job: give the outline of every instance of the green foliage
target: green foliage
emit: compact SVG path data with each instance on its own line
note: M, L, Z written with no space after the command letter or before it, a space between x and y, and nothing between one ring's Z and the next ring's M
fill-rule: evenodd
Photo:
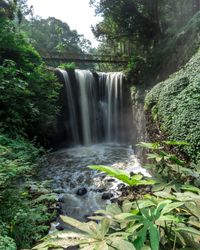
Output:
M129 71L134 72L132 71L136 72L136 71L138 72L139 70L142 71L142 67L143 67L145 62L144 59L145 58L138 57L134 55L135 56L132 56L127 66L128 70Z
M161 175L158 170L154 175L159 181L153 187L152 194L144 195L142 199L131 202L126 199L120 206L116 204L110 204L106 206L105 210L97 210L94 215L89 217L90 222L81 222L67 216L61 216L62 220L75 229L56 233L46 237L44 241L32 249L48 250L52 248L61 249L75 246L85 250L108 249L106 250L118 249L116 250L129 249L144 250L175 249L179 250L183 249L198 250L200 247L200 215L199 211L200 205L200 189L192 185L181 184L178 176L173 171L174 181L166 181L165 176ZM180 167L185 167L185 162L179 159L176 155L169 154L164 151L164 145L182 147L188 144L182 141L164 141L162 145L159 143L142 143L139 145L153 151L149 158L153 159L155 168L162 164L165 168L169 168L169 162L176 164ZM90 169L101 170L127 183L127 173L104 166L90 166Z
M76 30L71 30L68 24L61 21L53 17L50 17L46 19L41 19L37 17L30 20L24 20L20 28L27 33L31 43L40 53L45 54L49 54L57 52L76 54L82 54L90 48L91 44L89 40L85 39L83 35L78 34Z
M181 140L190 143L182 148L193 161L198 162L200 158L199 151L200 153L200 147L199 143L200 139L200 128L199 124L200 116L199 112L200 106L199 98L200 94L199 81L200 81L199 74L200 74L199 67L199 63L200 53L198 52L188 63L185 67L178 72L172 75L165 81L160 83L153 88L147 95L145 103L146 109L152 110L152 106L157 112L157 121L161 129L164 133L168 135L170 140Z
M58 66L58 67L67 71L68 70L75 70L76 66L75 63L64 63L66 64L62 64Z
M43 148L39 149L37 148L32 144L26 140L19 137L19 138L14 140L9 138L9 137L2 134L0 136L0 188L4 188L9 185L13 181L17 179L18 177L23 176L25 177L30 175L32 173L33 169L36 165L36 163L38 156L43 152Z
M37 171L37 164L39 156L45 151L41 148L37 148L30 142L20 137L14 140L2 134L0 134L0 187L1 191L0 202L1 203L0 210L0 249L16 249L14 240L19 248L29 248L32 244L43 236L47 231L49 227L46 224L52 216L48 211L49 204L55 203L55 195L45 193L49 191L40 186L32 192L33 185L29 185L25 182Z
M143 179L143 175L139 174L134 175L130 175L128 172L118 169L114 169L116 168L100 165L92 165L94 166L89 166L89 168L95 170L99 170L103 172L105 172L109 175L116 178L121 181L129 185L129 186L146 185L150 185L155 184L155 181L149 178L147 180Z
M16 2L17 1L9 1L1 0L0 3L0 18L5 18L14 19L17 5Z
M110 250L115 249L119 250L126 249L137 249L135 250L150 249L154 250L163 249L171 249L177 247L173 249L182 249L182 247L191 247L195 250L199 249L200 243L198 238L200 234L199 230L195 228L198 224L199 218L194 220L193 215L198 215L198 207L194 206L195 208L192 213L188 206L192 205L193 201L186 198L179 199L178 197L171 200L167 198L160 198L155 196L146 196L143 200L139 200L135 202L131 202L125 201L120 208L117 204L111 204L106 207L106 210L102 210L96 211L94 216L88 218L92 220L86 223L81 222L67 216L61 216L61 219L66 223L76 229L75 231L63 231L62 233L58 232L49 236L47 236L45 241L32 249L38 249L65 248L78 245L82 249L106 249ZM100 221L98 223L94 221Z
M41 61L41 59L38 54L27 42L23 36L15 31L13 24L9 21L5 20L6 21L0 21L0 59L1 63L0 70L0 79L1 83L0 90L0 118L1 122L0 124L1 130L14 135L19 134L27 134L31 137L40 136L40 141L44 142L46 134L45 133L49 128L53 126L58 109L57 104L58 94L60 87L55 76L49 71Z
M1 236L0 234L0 249L5 250L17 250L17 247L13 239L7 236Z
M16 11L20 11L15 4L10 3L15 1L0 1L0 106L0 204L0 249L11 250L29 248L45 234L47 233L52 215L48 210L52 211L56 208L50 206L55 202L55 194L52 194L41 185L33 192L33 185L29 186L27 181L31 179L36 173L39 157L45 152L43 148L35 146L35 141L31 142L23 137L31 139L38 137L37 140L45 144L48 134L47 128L52 128L58 111L57 102L60 86L57 82L57 79L44 64L41 58L37 52L30 44L22 33L18 32L14 21L9 20L14 18ZM18 6L25 6L25 0L18 0ZM5 6L2 10L1 6Z
M168 153L164 150L164 146L170 146L178 148L180 151L182 147L189 146L189 144L188 143L181 141L162 141L164 142L156 143L145 143L143 142L139 144L139 146L147 149L151 152L147 154L147 158L153 163L145 166L149 169L155 174L161 178L165 178L168 181L177 180L177 182L182 183L191 183L197 185L198 180L200 180L200 173L199 169L195 165L191 165L187 164L184 160L179 159L176 155L171 153Z
M163 77L167 77L177 69L186 64L191 58L199 49L200 35L199 37L200 31L200 12L197 12L189 21L188 18L183 18L184 27L177 23L175 23L175 27L178 24L178 27L172 31L174 26L169 26L169 29L165 31L171 35L166 38L162 40L155 48L152 54L153 67L152 68L155 72L155 70ZM185 7L188 4L186 3L181 5ZM173 22L172 18L169 22ZM189 1L187 1L190 5Z

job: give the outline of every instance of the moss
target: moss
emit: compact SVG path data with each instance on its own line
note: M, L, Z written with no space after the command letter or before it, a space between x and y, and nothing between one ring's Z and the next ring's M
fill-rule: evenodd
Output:
M191 144L189 146L185 146L184 150L190 157L193 161L198 162L200 159L200 50L192 58L181 70L176 73L172 75L166 80L158 84L150 91L146 97L145 104L146 109L150 110L153 117L159 120L161 130L168 135L170 139L177 140L183 140L188 142ZM156 117L155 114L155 109L156 111Z

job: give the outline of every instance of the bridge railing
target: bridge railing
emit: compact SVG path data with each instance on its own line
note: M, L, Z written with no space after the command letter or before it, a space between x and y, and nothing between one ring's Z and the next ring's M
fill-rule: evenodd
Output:
M81 54L63 53L56 52L52 53L41 53L41 55L43 59L48 61L49 60L61 61L70 62L98 62L115 63L128 63L128 62L130 59L131 58L127 56L109 55L105 55L87 54Z

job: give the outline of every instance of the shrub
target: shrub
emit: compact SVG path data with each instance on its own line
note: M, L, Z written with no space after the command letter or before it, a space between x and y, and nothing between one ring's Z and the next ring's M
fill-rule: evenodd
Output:
M53 124L58 111L57 101L60 87L54 74L49 71L43 63L38 53L32 48L21 34L16 32L14 25L9 21L3 20L5 21L0 20L0 60L1 64L0 69L0 80L1 84L0 89L0 119L1 121L0 126L2 130L14 135L19 134L23 135L25 134L32 138L36 136L40 137L40 141L45 141L45 132L47 128Z

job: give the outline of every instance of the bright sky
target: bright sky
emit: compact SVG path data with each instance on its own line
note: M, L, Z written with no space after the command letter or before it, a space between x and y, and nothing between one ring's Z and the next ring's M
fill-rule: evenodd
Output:
M80 35L81 34L82 34L88 39L92 42L92 47L97 47L98 43L95 39L91 30L91 25L94 25L102 19L99 17L95 17L94 9L92 9L89 5L89 0L33 0L27 0L27 2L29 6L33 5L34 9L34 15L37 15L43 18L48 18L49 16L54 17L63 21L67 23L70 27L70 29L76 29Z

